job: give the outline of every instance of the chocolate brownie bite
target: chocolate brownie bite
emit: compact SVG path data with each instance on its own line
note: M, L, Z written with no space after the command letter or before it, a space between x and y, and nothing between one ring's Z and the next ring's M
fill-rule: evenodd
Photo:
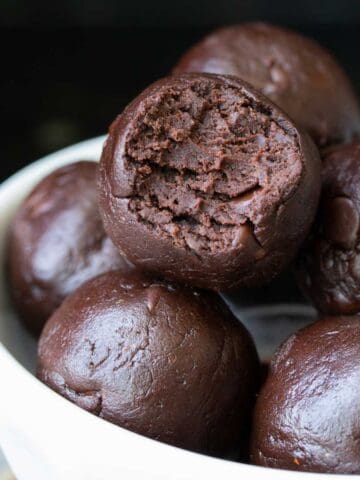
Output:
M340 65L324 48L311 39L289 30L265 23L255 22L226 27L211 33L187 51L174 68L174 73L195 72L203 72L235 75L247 81L281 107L295 122L308 131L318 145L323 146L328 144L349 142L360 133L360 113L358 101L350 82Z
M39 341L37 375L47 385L82 408L106 420L130 430L179 447L215 455L225 455L244 452L247 448L250 421L260 374L259 360L253 343L248 333L217 295L142 277L134 273L125 275L119 272L108 272L86 283L66 299L45 325Z
M281 346L273 361L265 384L260 392L255 410L252 434L251 459L255 464L270 467L312 472L322 472L342 474L360 474L360 450L359 446L360 426L360 317L328 317L316 322L293 335Z
M360 141L352 144L332 149L324 159L322 175L323 183L321 200L316 222L308 244L300 256L296 266L298 280L304 291L320 311L330 314L354 314L360 312L360 238L359 234L360 212Z
M96 181L97 163L88 161L82 161L60 168L45 177L33 190L21 205L11 224L8 245L8 277L10 294L13 298L15 307L28 329L36 334L40 333L45 322L66 296L87 280L99 274L112 269L127 270L133 268L130 263L118 251L105 233L97 206L97 196Z
M314 217L320 189L320 162L317 150L308 136L300 132L288 117L272 103L247 84L234 77L203 74L186 74L166 78L154 83L132 102L113 123L101 157L99 181L99 206L107 232L114 243L139 268L157 273L171 279L214 290L228 290L243 286L255 286L269 281L284 269L293 258L306 235Z

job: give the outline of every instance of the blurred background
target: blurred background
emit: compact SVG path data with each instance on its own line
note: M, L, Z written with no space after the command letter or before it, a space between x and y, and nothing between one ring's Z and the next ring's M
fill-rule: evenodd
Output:
M358 46L360 42L360 0L297 1L299 2L256 0L183 0L176 2L169 0L154 1L126 0L62 0L58 2L18 0L0 0L1 89L2 121L2 156L0 164L0 182L21 167L52 151L87 138L105 133L111 121L138 92L151 82L167 73L183 51L217 25L248 20L265 20L292 27L312 36L334 52L351 76L356 88L360 91L360 68L358 58Z

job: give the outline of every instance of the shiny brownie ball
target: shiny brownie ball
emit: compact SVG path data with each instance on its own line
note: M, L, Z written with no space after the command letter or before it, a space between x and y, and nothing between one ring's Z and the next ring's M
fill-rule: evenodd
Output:
M360 449L359 445L360 429L360 317L328 317L316 322L293 335L281 346L272 363L266 382L261 391L256 404L252 435L251 458L256 465L301 471L356 474L360 474Z
M296 254L311 225L317 205L320 187L320 162L317 150L308 136L300 132L286 115L267 99L238 78L204 74L184 74L163 79L153 84L131 103L112 125L101 158L99 181L99 205L105 228L113 242L138 267L184 283L215 290L228 290L244 286L255 286L269 281L284 269Z
M255 22L237 25L223 28L210 34L186 52L174 69L174 73L193 72L203 72L235 75L247 81L278 105L303 128L307 130L319 146L340 142L347 142L360 133L360 113L357 99L347 76L335 59L323 48L314 41L294 32L268 24Z
M9 289L14 301L14 306L29 329L36 334L40 332L46 320L60 304L66 296L87 280L110 269L128 270L132 267L119 253L105 233L97 206L96 173L98 164L88 161L82 161L60 168L43 179L33 190L20 207L11 225L8 244L8 271Z
M144 435L176 446L216 455L223 455L233 451L235 445L244 451L247 446L250 419L260 372L258 357L250 335L217 295L142 277L134 273L125 275L119 272L109 272L87 282L68 297L45 325L39 342L37 376L54 390L84 409L115 424Z
M359 233L360 213L360 141L346 146L338 147L332 150L324 159L322 172L323 182L322 196L317 219L309 243L300 256L297 265L297 274L300 284L305 292L320 311L330 314L354 314L360 312L360 237Z

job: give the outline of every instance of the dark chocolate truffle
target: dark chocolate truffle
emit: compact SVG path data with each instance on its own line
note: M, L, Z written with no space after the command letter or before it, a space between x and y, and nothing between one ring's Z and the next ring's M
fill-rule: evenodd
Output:
M317 220L308 244L301 255L297 264L297 272L299 281L304 291L312 300L320 311L330 314L354 314L360 312L360 234L359 230L360 218L360 141L347 146L338 147L330 152L324 159L322 172L323 184L322 196Z
M360 337L360 317L330 317L321 320L292 335L280 348L271 365L269 374L258 398L255 410L252 438L251 457L254 463L262 466L314 472L345 473L360 473Z
M298 124L309 132L317 144L321 146L332 143L351 141L352 137L360 132L360 114L358 102L349 80L342 69L331 55L313 40L285 29L263 23L248 23L220 29L207 36L184 55L174 69L174 73L193 72L203 72L235 75L247 81L287 112Z
M46 324L40 337L37 374L42 381L68 399L90 412L127 429L176 446L217 455L228 454L239 441L244 449L259 375L259 363L255 348L249 334L217 295L168 284L145 278L133 273L125 275L118 272L109 272L88 282L67 298Z
M228 290L243 286L254 286L271 280L292 260L307 233L315 214L320 188L320 162L317 150L308 136L300 132L283 112L251 87L237 78L204 74L184 74L163 79L153 84L131 103L113 123L101 157L99 181L100 196L99 207L103 216L105 228L113 242L141 269L152 271L171 279L214 290Z
M96 173L98 164L88 161L82 161L61 168L50 174L39 183L21 205L11 225L8 246L8 275L11 293L15 307L29 329L35 333L39 333L45 322L66 296L87 280L110 269L130 269L131 265L119 253L105 233L97 206Z

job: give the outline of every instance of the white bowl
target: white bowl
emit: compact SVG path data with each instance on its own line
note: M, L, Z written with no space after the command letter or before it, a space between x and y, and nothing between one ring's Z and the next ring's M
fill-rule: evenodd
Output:
M23 328L11 309L6 293L4 269L0 268L0 442L4 452L18 480L96 480L128 479L165 480L225 479L230 480L285 480L319 478L319 475L267 469L209 457L180 449L149 439L113 425L82 410L52 391L34 377L36 344ZM105 137L99 137L62 150L30 165L17 173L0 186L0 264L4 263L6 236L9 222L17 207L31 189L42 177L62 165L81 159L98 160ZM299 310L304 314L310 313L306 307L300 305ZM333 476L323 475L320 477L332 479ZM355 478L343 475L342 479ZM251 311L247 318L251 320Z

